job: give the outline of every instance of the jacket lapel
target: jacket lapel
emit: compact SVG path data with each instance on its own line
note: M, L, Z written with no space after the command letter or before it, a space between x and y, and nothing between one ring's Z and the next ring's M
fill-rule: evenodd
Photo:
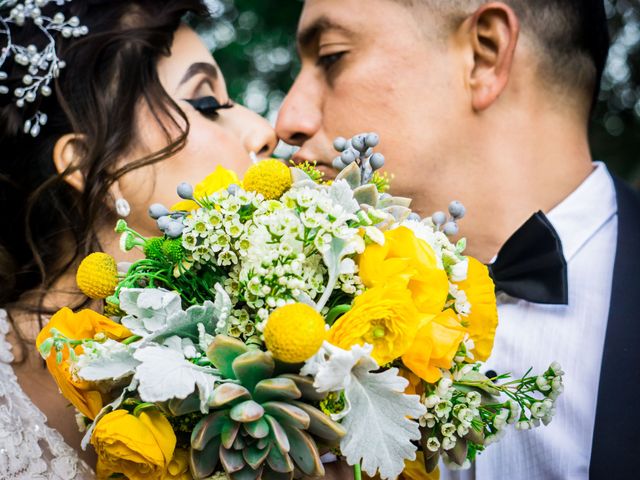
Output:
M638 421L638 408L640 396L640 200L637 193L618 179L614 178L617 193L618 213L618 235L613 277L610 308L601 370L590 469L590 479L609 479L626 478L637 470L636 464L640 458L640 425Z

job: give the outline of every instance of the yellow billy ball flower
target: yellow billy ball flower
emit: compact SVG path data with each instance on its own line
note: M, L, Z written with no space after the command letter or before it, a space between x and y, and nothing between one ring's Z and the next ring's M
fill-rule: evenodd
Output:
M265 345L275 358L286 363L300 363L312 357L321 347L326 337L325 322L323 317L310 306L299 303L295 303L276 309L268 318L264 334Z
M93 299L103 299L113 294L118 284L117 264L114 258L106 253L97 252L89 255L82 261L77 271L76 278L77 285L84 294Z
M245 190L262 194L268 200L278 199L287 191L291 188L292 180L290 169L283 163L276 159L266 159L255 164L247 171L243 180L243 186Z

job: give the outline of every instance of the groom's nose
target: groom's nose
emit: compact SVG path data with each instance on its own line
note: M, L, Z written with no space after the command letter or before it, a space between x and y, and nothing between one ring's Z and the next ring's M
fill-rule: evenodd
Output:
M322 115L320 106L321 98L321 92L315 90L311 79L305 80L303 76L299 75L285 98L279 113L276 125L276 134L288 144L300 146L316 134L320 128L322 123Z

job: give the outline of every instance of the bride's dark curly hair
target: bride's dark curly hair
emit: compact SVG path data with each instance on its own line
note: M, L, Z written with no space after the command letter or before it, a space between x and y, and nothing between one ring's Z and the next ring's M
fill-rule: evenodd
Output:
M96 230L104 221L113 221L114 213L107 191L114 182L129 171L168 158L184 147L189 125L184 114L161 86L156 69L159 58L169 54L174 35L186 13L207 16L208 10L202 0L76 0L54 10L64 12L67 18L77 15L90 31L85 37L66 39L60 35L56 39L59 57L67 63L55 85L53 96L40 98L26 109L17 108L10 94L0 95L0 204L3 212L0 227L0 307L23 308L42 313L42 300L37 306L20 301L20 296L29 291L46 292L79 258L99 248ZM145 101L167 136L167 147L118 169L117 162L132 146L136 138L135 111L141 101ZM83 157L59 175L53 163L53 149L58 139L69 132L82 135ZM37 111L45 112L50 118L36 139L23 132L23 123ZM11 91L20 86L25 69L8 59L1 69L10 75L3 83ZM12 32L15 42L22 45L37 44L43 40L42 34L27 28L17 28ZM81 193L68 185L64 178L77 170L82 171L86 187ZM182 128L176 123L169 128L160 120L176 118L170 112L176 112L188 127ZM169 134L169 129L181 131L179 136Z

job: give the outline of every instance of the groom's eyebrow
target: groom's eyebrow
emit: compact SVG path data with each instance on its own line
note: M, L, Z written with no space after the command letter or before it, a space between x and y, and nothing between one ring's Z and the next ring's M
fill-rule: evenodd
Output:
M298 50L303 51L309 49L319 36L322 33L329 30L335 30L340 31L346 34L352 34L353 32L344 26L338 23L326 16L321 16L316 19L309 25L300 30L297 34L297 40Z
M200 74L204 74L211 78L214 82L218 76L218 69L212 64L204 62L198 62L192 64L188 69L180 81L179 85L183 84L196 75Z

